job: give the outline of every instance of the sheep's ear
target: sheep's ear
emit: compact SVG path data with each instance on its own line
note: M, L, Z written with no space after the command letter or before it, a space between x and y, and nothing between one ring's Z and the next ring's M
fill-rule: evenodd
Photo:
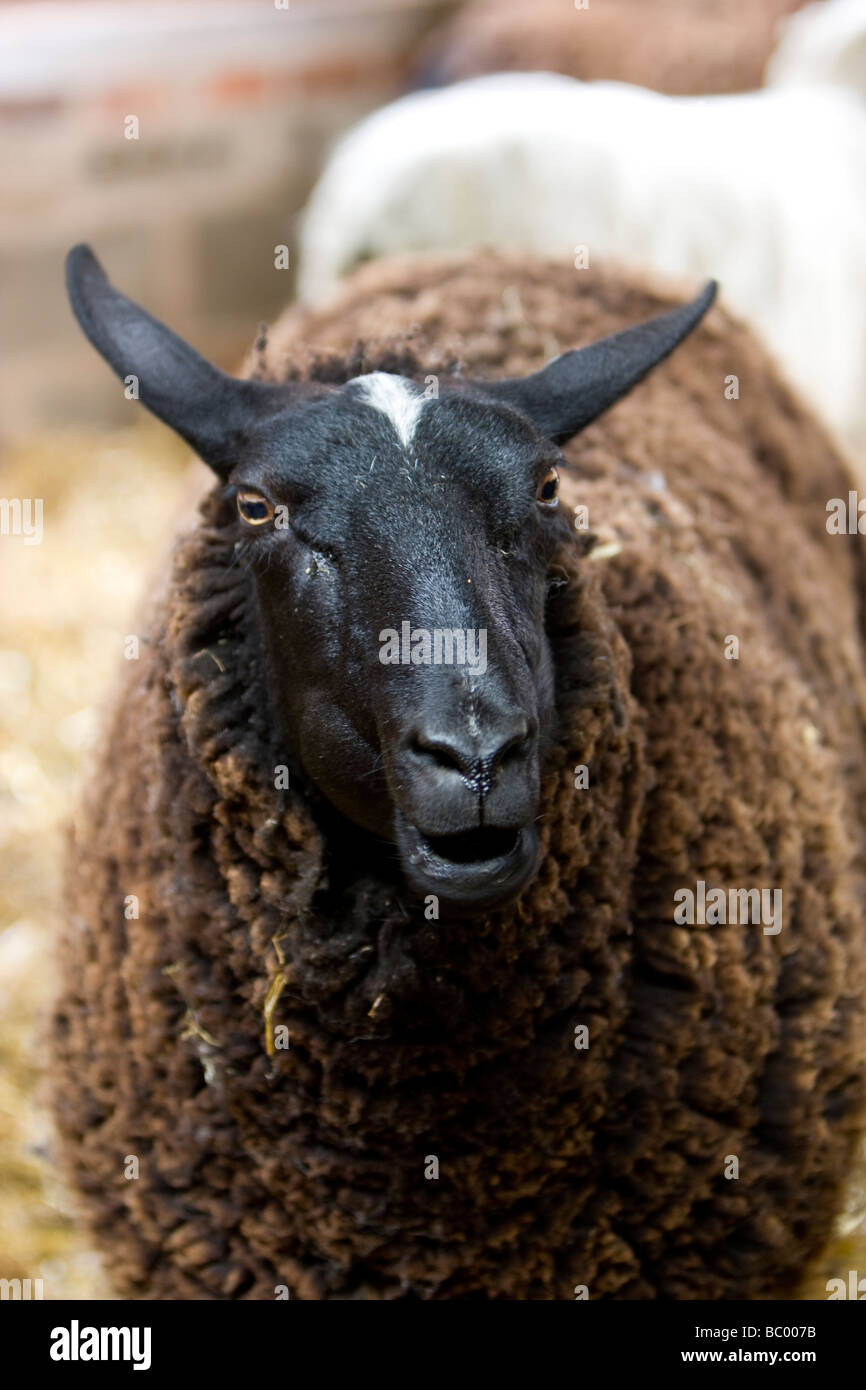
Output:
M69 252L66 264L67 287L73 311L87 337L121 379L136 378L140 402L174 430L221 476L226 478L252 425L285 405L292 399L293 387L233 378L209 363L177 335L113 287L88 245L78 245Z
M635 386L695 328L714 300L717 286L712 280L693 301L643 323L617 333L584 348L566 352L532 375L485 384L485 390L524 412L554 441L562 443L594 420Z

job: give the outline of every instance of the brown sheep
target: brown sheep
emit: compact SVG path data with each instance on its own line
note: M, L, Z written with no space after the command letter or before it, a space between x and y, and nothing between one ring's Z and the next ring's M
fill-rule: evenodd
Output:
M785 386L749 332L717 307L664 367L563 447L562 516L545 627L554 659L556 732L544 761L538 818L540 866L517 900L478 915L436 920L410 895L394 858L340 820L293 762L288 791L273 776L286 756L231 493L220 483L203 503L200 526L181 541L114 703L75 830L61 948L66 984L56 1012L57 1119L72 1173L118 1289L141 1298L224 1299L471 1299L749 1299L790 1291L828 1235L863 1122L866 937L862 922L866 781L862 538L828 533L827 499L848 497L849 476L824 431ZM455 383L529 373L552 354L642 321L679 301L671 289L619 271L479 253L368 264L327 308L291 309L250 360L254 377L324 390L374 370ZM774 924L680 925L674 905L703 882L708 890L780 890L782 911ZM282 655L315 680L314 642ZM327 556L303 583L329 583Z
M729 0L721 7L713 0L597 0L585 8L577 8L568 0L537 0L530 6L523 0L472 0L427 39L417 62L418 79L425 85L439 85L482 74L503 71L552 71L584 80L624 81L673 95L697 95L746 91L762 86L764 68L775 46L780 19L802 7L808 0Z

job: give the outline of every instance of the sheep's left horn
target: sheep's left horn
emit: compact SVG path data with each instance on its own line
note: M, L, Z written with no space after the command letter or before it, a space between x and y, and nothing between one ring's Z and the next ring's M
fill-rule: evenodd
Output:
M529 376L485 384L485 391L523 411L554 441L563 442L598 417L637 384L696 327L715 299L718 284L711 280L694 300L645 322L616 333L586 347L563 353L541 370Z
M136 379L139 401L173 429L223 478L229 473L254 422L285 406L299 392L297 387L235 378L215 367L176 334L112 286L90 248L79 244L68 253L66 271L71 306L86 336L122 380Z

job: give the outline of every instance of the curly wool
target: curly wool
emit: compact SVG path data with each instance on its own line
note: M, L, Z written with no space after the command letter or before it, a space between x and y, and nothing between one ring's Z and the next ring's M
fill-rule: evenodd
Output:
M274 767L292 762L277 740L257 637L251 578L235 557L231 508L218 488L204 501L200 526L180 542L139 662L129 663L77 825L69 875L64 994L56 1010L57 1116L71 1172L119 1290L145 1298L271 1299L282 1284L298 1299L570 1299L580 1284L596 1299L753 1298L788 1291L827 1236L863 1121L866 954L862 920L866 787L862 540L826 533L825 502L849 489L844 464L747 332L718 309L666 365L566 448L565 502L589 507L590 526L558 558L568 583L552 601L548 620L557 673L558 744L543 777L541 873L515 906L467 923L425 922L386 849L378 863L329 831L329 810L295 767L288 792L274 789ZM291 311L252 360L257 374L342 380L374 367L425 376L457 360L466 376L511 375L666 307L670 292L624 274L493 254L373 263L355 275L329 309ZM673 924L674 891L706 885L782 889L785 925L777 936L753 926L685 927ZM268 1051L267 1033L287 1025L290 1049ZM138 1180L124 1178L125 1156L139 1156ZM739 661L723 657L729 635L740 638ZM739 376L740 400L724 396L728 374ZM589 789L574 789L578 766L589 768ZM589 1028L589 1049L575 1049L577 1026ZM739 1158L739 1179L724 1177L729 1154Z

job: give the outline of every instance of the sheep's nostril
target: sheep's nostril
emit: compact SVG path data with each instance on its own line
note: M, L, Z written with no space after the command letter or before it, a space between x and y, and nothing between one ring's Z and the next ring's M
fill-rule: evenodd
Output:
M511 735L504 740L492 756L487 759L487 764L491 772L508 760L528 753L531 745L530 730L528 720L524 717Z
M463 776L471 776L478 758L452 744L442 737L430 736L418 731L410 738L409 747L418 757L431 760L445 770L451 771L456 770Z

